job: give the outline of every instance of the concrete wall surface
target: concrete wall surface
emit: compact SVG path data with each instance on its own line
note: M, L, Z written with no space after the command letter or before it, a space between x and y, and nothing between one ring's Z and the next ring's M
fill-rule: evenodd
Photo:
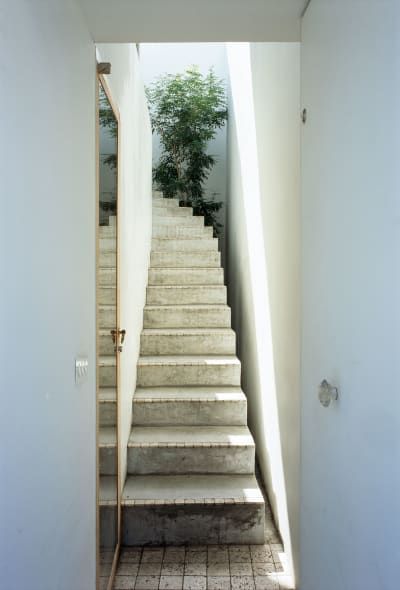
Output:
M140 62L144 81L146 85L150 84L158 77L166 73L170 74L181 73L188 67L196 64L199 68L201 73L206 74L212 66L215 74L227 84L228 80L228 73L226 47L225 43L160 43L156 44L140 44ZM226 139L227 125L216 131L216 137L209 142L208 153L216 157L216 164L211 171L210 175L205 184L205 195L210 198L216 192L215 200L224 202L218 218L223 227L220 232L220 249L222 253L222 264L225 260L225 235L226 213ZM160 144L158 136L153 134L153 163L157 162L160 154Z
M302 131L302 391L301 590L388 590L399 584L400 574L400 341L400 271L400 215L400 110L400 4L394 0L382 2L312 0L304 19L302 50L302 107L307 108L308 116ZM339 401L324 409L318 402L318 384L325 378L339 389Z
M299 467L299 417L300 409L299 392L300 340L299 307L299 225L300 213L299 190L300 150L299 114L300 98L300 47L298 43L228 44L228 58L231 88L228 136L228 208L227 271L229 302L232 307L233 326L238 336L238 354L243 366L242 378L243 388L248 398L249 424L256 441L258 459L275 518L281 534L292 570L298 573Z
M0 478L0 586L8 590L28 588L35 590L87 590L95 588L96 478L95 295L95 84L96 70L94 46L75 1L31 2L16 0L2 5L1 70L2 131L1 136L2 216L1 245L2 269L1 342ZM76 386L74 378L74 365L76 356L88 357L89 372L86 382Z
M131 44L105 44L96 47L101 61L110 62L112 67L111 74L106 77L112 98L120 113L120 139L121 143L119 209L120 283L120 326L127 331L123 352L120 356L120 427L121 483L125 482L127 446L130 431L132 408L132 397L136 384L136 363L139 355L140 343L140 333L142 328L151 242L152 208L152 144L151 129L147 106L137 53L136 46Z

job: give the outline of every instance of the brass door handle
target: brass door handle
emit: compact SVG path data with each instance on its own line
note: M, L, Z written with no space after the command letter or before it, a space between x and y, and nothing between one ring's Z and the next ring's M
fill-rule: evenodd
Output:
M113 329L110 332L114 346L114 351L117 352L122 352L122 345L124 342L126 334L126 330L125 329L121 330L117 330Z

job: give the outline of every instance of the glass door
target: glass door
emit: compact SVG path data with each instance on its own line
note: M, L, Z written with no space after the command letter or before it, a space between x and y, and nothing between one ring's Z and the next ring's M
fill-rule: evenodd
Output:
M124 336L119 329L118 298L118 135L119 120L117 112L113 107L110 95L104 78L99 75L98 84L98 194L97 300L97 391L98 489L98 525L97 529L98 559L98 589L103 590L111 590L118 557L120 537L120 496L118 443L119 403L118 389L119 381L119 354Z

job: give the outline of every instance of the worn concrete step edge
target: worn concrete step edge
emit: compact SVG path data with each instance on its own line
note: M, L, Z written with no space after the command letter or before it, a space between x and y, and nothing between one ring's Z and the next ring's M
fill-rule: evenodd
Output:
M229 327L223 328L145 328L141 334L141 345L140 350L142 356L170 355L193 354L234 355L236 350L236 336L234 331Z
M184 285L204 285L208 284L215 285L224 285L224 270L220 267L198 267L160 268L150 268L148 275L148 284L152 286L171 285L169 286Z

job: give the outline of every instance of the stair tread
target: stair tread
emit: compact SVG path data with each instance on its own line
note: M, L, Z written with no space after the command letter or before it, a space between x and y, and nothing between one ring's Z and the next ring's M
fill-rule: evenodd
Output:
M131 431L128 443L128 447L141 446L160 446L182 444L186 447L211 446L226 446L230 447L243 446L254 446L254 440L247 426L175 426L134 426Z
M167 334L176 335L205 335L209 334L216 335L224 335L228 333L235 333L232 329L228 327L222 327L191 328L193 327L185 328L171 328L168 327L164 328L144 328L142 331L142 335L169 335Z
M102 355L98 357L98 365L103 367L110 366L116 366L116 356L114 355Z
M100 426L99 429L98 439L100 447L112 447L116 446L117 442L117 433L116 426Z
M147 400L158 401L166 401L170 400L183 401L197 400L208 401L219 401L223 402L230 401L246 401L245 395L240 387L212 387L189 386L185 387L159 387L137 388L133 397L134 402L141 402Z
M158 356L141 356L138 361L138 365L168 365L166 364L175 365L173 364L182 365L182 364L189 365L205 365L209 364L211 366L217 364L223 364L240 365L239 359L234 355L160 355Z
M180 308L197 310L210 309L215 309L230 308L226 303L192 303L188 304L182 303L175 303L173 304L146 304L145 309L149 310L160 309L162 310L166 308L171 309L180 309ZM108 307L112 307L110 304Z
M122 496L122 504L129 505L143 501L147 504L173 504L177 501L200 501L206 499L225 500L229 503L264 503L263 497L255 477L251 475L221 475L211 474L209 475L136 475L132 476L128 475L126 481Z

